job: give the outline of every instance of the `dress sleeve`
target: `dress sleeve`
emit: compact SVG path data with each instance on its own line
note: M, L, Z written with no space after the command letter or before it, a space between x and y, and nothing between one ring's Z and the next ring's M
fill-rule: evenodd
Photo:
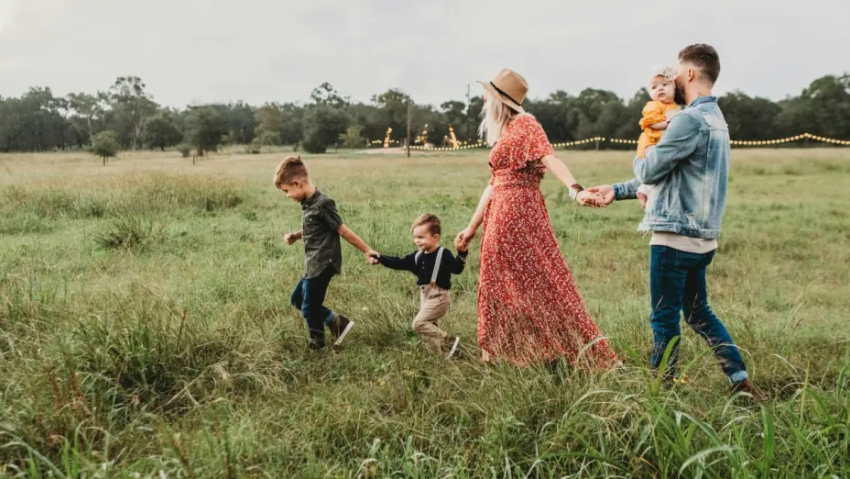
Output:
M517 151L511 152L511 162L510 169L517 170L525 169L530 163L535 162L546 156L554 153L554 149L550 143L546 134L539 122L533 117L528 114L514 120L520 123L515 126L519 129L517 137L519 139Z
M662 103L655 101L650 101L644 108L642 114L642 118L640 121L640 126L642 130L647 130L651 125L666 121L666 113Z

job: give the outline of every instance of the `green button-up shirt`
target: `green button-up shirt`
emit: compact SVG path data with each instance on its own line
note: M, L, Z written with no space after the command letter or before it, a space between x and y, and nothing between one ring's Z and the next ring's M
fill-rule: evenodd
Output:
M334 268L336 274L341 273L342 265L340 238L338 231L343 222L338 213L335 202L317 189L312 197L302 202L302 236L305 248L305 254L306 278L316 278L330 266Z

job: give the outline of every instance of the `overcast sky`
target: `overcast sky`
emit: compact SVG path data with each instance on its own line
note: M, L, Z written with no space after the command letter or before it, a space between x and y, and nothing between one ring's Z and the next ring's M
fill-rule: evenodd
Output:
M659 63L674 63L679 48L694 42L712 43L721 54L722 72L717 88L719 93L735 89L775 99L798 93L818 76L850 72L850 0L811 0L803 2L782 0L568 0L427 0L0 0L0 96L18 96L31 85L50 86L57 93L105 90L118 75L140 75L157 101L170 106L241 99L257 105L266 101L305 101L314 87L326 81L354 100L368 101L371 95L395 86L411 94L416 101L437 104L448 99L464 99L467 83L490 78L502 67L514 68L529 80L531 97L541 97L559 89L575 93L586 87L609 89L626 98L647 82L648 69ZM473 96L481 90L473 83Z

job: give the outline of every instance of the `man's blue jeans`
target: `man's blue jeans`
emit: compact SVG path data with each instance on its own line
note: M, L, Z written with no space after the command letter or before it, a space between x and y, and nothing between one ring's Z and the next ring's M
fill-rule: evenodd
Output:
M334 312L323 305L329 284L335 273L334 269L330 266L316 278L302 278L292 292L290 300L292 305L301 311L309 329L310 335L310 348L318 349L325 346L325 334L324 327L332 322L335 316Z
M688 325L707 342L714 352L724 372L733 384L748 378L745 364L737 347L723 324L710 309L707 298L706 269L714 257L715 251L703 254L683 252L670 247L653 245L651 249L650 264L650 288L652 305L651 322L654 342L651 363L653 370L659 370L664 355L670 341L681 335L680 324L682 311ZM678 341L669 358L665 375L669 379L675 376L678 357Z

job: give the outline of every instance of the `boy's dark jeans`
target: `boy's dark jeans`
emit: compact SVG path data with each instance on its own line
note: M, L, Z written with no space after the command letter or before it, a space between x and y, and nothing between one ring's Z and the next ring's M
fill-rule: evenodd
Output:
M652 245L651 249L650 264L650 288L652 305L651 322L654 342L651 363L653 370L659 370L669 342L681 334L680 323L682 311L688 325L707 342L714 352L724 372L734 384L749 377L740 353L724 325L710 309L707 298L706 269L714 257L715 251L703 254L689 253L664 246ZM675 376L678 357L678 343L671 352L665 376L669 379Z
M290 300L292 305L300 310L308 326L310 334L310 348L318 349L325 346L325 336L324 327L332 322L335 316L334 312L323 305L329 284L335 273L333 267L329 266L318 276L314 278L309 278L302 277L292 292Z

